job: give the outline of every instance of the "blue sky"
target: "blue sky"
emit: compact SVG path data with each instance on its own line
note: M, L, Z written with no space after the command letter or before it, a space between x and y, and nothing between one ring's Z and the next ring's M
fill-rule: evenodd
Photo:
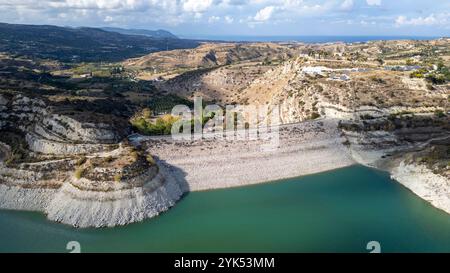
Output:
M254 35L258 36L287 35L406 35L429 36L450 36L450 1L446 0L285 0L0 0L0 21L11 23L47 24L66 26L108 26L151 29L166 29L180 35Z

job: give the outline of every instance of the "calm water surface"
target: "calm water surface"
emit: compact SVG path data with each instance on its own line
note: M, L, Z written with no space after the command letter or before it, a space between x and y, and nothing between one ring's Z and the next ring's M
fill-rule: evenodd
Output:
M360 166L354 166L339 170L266 184L230 189L190 193L171 210L154 219L123 227L99 229L77 229L45 220L45 215L30 212L0 211L0 252L66 252L67 241L79 241L83 252L271 252L368 252L365 247L369 241L379 241L383 252L450 252L450 215L434 208L391 179L388 174Z

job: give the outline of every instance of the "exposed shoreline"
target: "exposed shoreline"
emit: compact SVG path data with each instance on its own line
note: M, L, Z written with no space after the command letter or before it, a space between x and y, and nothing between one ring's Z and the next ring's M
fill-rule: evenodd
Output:
M177 143L169 138L161 138L155 137L142 141L149 146L149 151L158 157L178 179L184 179L190 191L202 191L251 185L281 180L329 171L357 164L389 172L392 178L410 190L419 197L436 207L450 214L450 182L444 177L435 174L424 166L414 165L405 165L399 157L395 159L391 157L383 159L386 154L395 153L395 149L383 150L366 150L359 147L348 147L343 144L345 140L337 128L337 120L333 119L320 120L281 126L280 143L279 149L271 152L262 152L257 148L263 143L259 141L240 141L233 142L204 140L190 143ZM184 146L181 150L179 145Z
M155 177L146 179L147 183L142 187L104 192L85 191L78 189L68 181L64 182L59 189L45 188L25 188L18 185L6 185L0 184L0 209L34 211L44 213L49 220L79 228L95 227L93 228L121 226L151 218L170 209L185 193L177 180L163 169Z
M181 143L169 138L151 138L142 141L149 147L149 152L157 157L180 179L185 179L190 191L199 191L235 187L262 183L312 174L350 166L356 163L351 156L348 148L343 145L344 139L338 133L336 120L323 120L283 126L280 129L280 143L279 148L272 151L261 151L261 146L265 142L260 140L250 141L200 140L202 141Z
M281 126L279 147L271 151L261 151L264 140L202 140L190 142L182 142L174 140L170 137L145 137L138 140L157 158L161 172L168 182L159 192L145 198L148 202L140 202L144 195L137 192L130 198L115 202L114 211L105 204L101 205L93 200L83 201L69 198L63 194L71 191L57 191L50 189L18 189L0 185L0 191L3 196L0 207L7 209L42 211L52 220L80 227L93 227L124 225L150 218L170 208L182 196L183 192L200 191L246 186L314 174L359 164L384 170L390 172L394 179L434 206L450 214L450 183L444 177L440 178L424 167L403 164L393 158L381 160L386 151L378 150L357 150L344 145L345 139L337 127L338 118L319 120ZM158 211L141 209L162 199L166 200L158 207ZM91 211L89 218L83 217L83 212ZM93 206L97 207L96 213L90 210ZM382 166L381 162L389 162L388 166ZM139 204L141 210L134 206Z
M425 166L414 164L407 164L403 160L399 165L391 170L392 178L409 189L415 194L431 204L435 207L444 211L450 215L450 182L444 177L434 173Z
M436 208L450 214L450 181L445 177L435 173L424 165L415 163L406 163L405 156L408 153L404 151L396 154L396 150L389 149L387 150L374 150L352 149L352 157L360 164L372 168L378 169L389 173L392 179L399 183L416 195ZM394 152L389 158L385 156Z

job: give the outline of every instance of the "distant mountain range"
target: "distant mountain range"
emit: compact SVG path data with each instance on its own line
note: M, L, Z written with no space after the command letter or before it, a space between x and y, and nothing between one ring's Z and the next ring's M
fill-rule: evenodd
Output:
M197 41L181 39L167 32L161 31L156 31L155 36L143 35L129 35L113 31L108 31L98 28L78 28L62 27L47 25L24 25L0 23L0 52L4 52L15 55L25 56L33 58L53 59L65 62L86 62L109 61L121 61L125 59L142 56L154 52L166 50L193 48L199 45Z
M106 27L101 28L106 31L115 32L128 35L140 35L157 38L161 38L178 39L178 37L168 31L164 30L156 30L134 29L126 29L120 28Z

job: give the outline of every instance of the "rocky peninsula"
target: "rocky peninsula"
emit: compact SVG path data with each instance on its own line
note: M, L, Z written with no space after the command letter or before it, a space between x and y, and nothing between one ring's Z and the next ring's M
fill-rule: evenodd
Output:
M0 95L2 123L2 131L0 151L0 207L4 209L14 209L40 211L46 213L48 219L78 227L101 227L123 225L153 217L173 206L184 193L181 184L149 155L125 141L118 142L126 132L115 129L116 123L105 123L91 124L79 121L75 118L61 113L57 113L42 100L29 98L21 95L6 96Z

